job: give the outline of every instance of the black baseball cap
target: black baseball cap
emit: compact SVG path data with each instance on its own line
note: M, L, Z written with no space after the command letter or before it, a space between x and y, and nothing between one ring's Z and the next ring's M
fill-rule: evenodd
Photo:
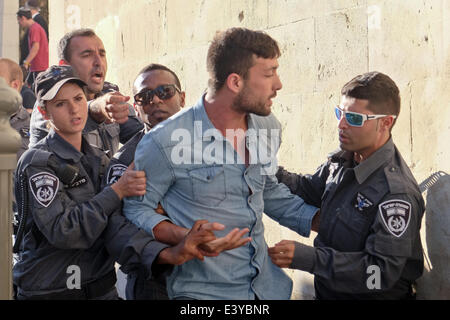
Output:
M35 88L35 94L37 99L41 105L45 101L51 100L55 97L62 86L69 81L75 82L77 84L82 88L88 85L80 79L74 75L73 70L71 66L64 65L62 66L53 66L49 67L46 71L40 73L36 79L34 84Z

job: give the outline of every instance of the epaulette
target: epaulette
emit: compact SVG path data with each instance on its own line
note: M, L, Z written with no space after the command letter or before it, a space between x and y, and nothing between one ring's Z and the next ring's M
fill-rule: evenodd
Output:
M38 167L47 167L48 161L48 160L52 154L52 153L49 152L41 149L30 149L29 151L24 154L22 162L23 164L23 169L25 169L30 165Z
M389 188L390 192L393 194L406 193L409 189L405 180L405 178L399 166L392 164L390 164L384 168L384 171Z

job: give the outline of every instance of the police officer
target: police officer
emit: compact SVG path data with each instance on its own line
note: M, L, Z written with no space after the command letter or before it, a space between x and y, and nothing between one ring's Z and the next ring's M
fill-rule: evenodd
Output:
M17 153L17 160L28 148L30 132L30 115L22 104L17 111L10 117L10 125L20 134L21 138L21 146ZM20 93L23 86L23 74L21 69L19 65L15 62L9 59L5 58L0 58L0 77L4 78L10 87L14 89Z
M98 147L106 152L110 159L117 151L120 143L124 144L135 134L143 128L143 124L136 116L132 107L126 103L130 97L124 96L119 92L118 86L105 81L107 69L106 51L100 38L90 29L77 29L66 34L59 42L58 53L61 64L71 65L76 75L87 84L86 91L89 102L89 116L84 129L84 134L89 143ZM48 134L47 122L38 110L34 107L31 118L31 131L30 146L34 145Z
M19 260L14 266L13 277L18 299L117 299L116 280L114 261L119 262L128 272L138 263L146 267L147 276L151 277L153 265L180 264L193 258L204 259L197 249L199 244L213 240L212 232L199 229L206 221L198 221L179 245L171 247L158 242L126 220L120 213L121 198L128 196L140 196L145 194L145 175L141 172L128 169L120 179L102 190L101 181L109 161L103 152L90 145L82 135L87 117L87 102L83 90L85 83L74 76L70 66L53 66L38 77L36 89L40 110L51 125L50 133L34 147L28 150L19 161L16 177L15 191L21 219L14 251L19 252Z
M303 270L315 275L315 290L317 299L409 299L413 297L413 284L423 271L423 261L421 241L419 232L424 211L424 202L415 179L392 140L391 130L400 112L400 99L398 87L388 76L378 72L370 72L354 78L343 87L341 104L334 109L338 120L340 150L332 153L313 175L305 175L289 173L281 167L277 174L278 179L306 201L321 208L319 230L313 247L293 241L284 240L268 250L273 261L277 266Z

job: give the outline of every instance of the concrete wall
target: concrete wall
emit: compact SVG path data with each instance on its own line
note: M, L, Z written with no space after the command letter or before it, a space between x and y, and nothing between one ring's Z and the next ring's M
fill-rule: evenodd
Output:
M7 58L11 59L17 62L19 58L19 27L16 16L16 11L17 13L19 7L18 0L0 0L0 57Z
M74 0L50 0L50 37L51 62L56 63L56 42L63 33L80 26L93 28L103 40L107 51L109 66L107 79L118 84L124 93L130 94L134 77L141 68L151 62L166 64L177 72L186 91L188 105L194 104L207 86L206 55L209 42L217 30L238 26L264 30L277 39L282 50L279 73L284 85L274 103L274 112L283 124L284 141L279 156L280 163L289 169L305 173L312 172L337 145L337 130L332 107L338 103L340 87L355 75L374 70L386 73L396 81L402 93L402 111L393 132L394 140L420 183L437 171L443 172L427 186L424 196L427 200L427 216L423 223L422 232L423 242L429 263L419 289L419 296L423 298L449 298L450 286L449 255L450 232L449 185L445 183L446 173L450 173L450 151L448 147L450 136L450 0L189 0L112 0L108 1ZM293 299L312 298L312 276L299 271L288 271L295 281ZM266 219L266 238L271 245L284 238L295 239L311 244L313 239L302 239L289 230L278 226Z

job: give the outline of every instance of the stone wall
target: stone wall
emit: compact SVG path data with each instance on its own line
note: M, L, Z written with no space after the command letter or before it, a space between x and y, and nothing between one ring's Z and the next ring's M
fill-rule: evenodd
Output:
M356 75L369 71L378 70L391 76L401 89L402 111L393 132L393 138L420 184L434 172L442 171L423 188L427 204L427 215L423 222L422 236L427 258L425 274L419 284L419 298L450 298L450 248L450 212L448 174L450 170L450 150L448 146L450 135L450 0L189 0L111 0L107 1L75 0L49 0L51 63L57 63L56 44L64 33L80 26L93 28L103 40L107 51L109 67L107 79L119 85L125 94L131 94L131 86L135 76L142 67L152 62L166 64L177 73L187 94L187 105L195 103L207 86L206 55L208 44L217 30L238 26L264 30L278 40L282 53L279 72L284 86L274 101L274 112L283 124L283 144L279 154L279 162L289 169L305 173L312 172L325 160L327 153L337 148L337 127L332 108L339 102L341 86ZM293 299L312 298L312 276L299 271L288 271L295 283ZM290 231L266 219L266 237L270 246L285 237L312 243L312 239L302 239Z
M19 57L19 26L17 20L16 12L17 12L19 7L18 0L0 0L0 57L12 59L14 61L18 61Z

